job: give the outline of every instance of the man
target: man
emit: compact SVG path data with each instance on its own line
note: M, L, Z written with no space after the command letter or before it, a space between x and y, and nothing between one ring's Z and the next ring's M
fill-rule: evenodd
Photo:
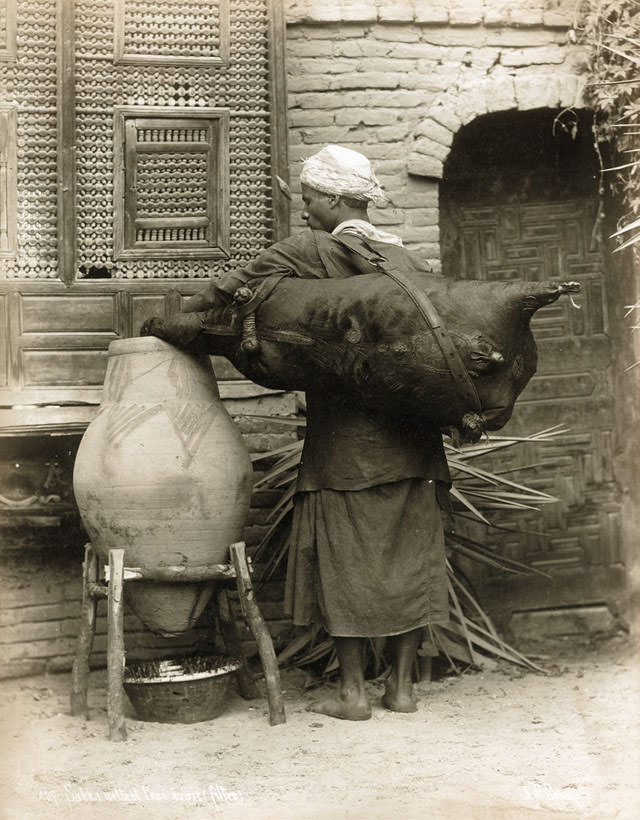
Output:
M410 712L417 709L412 689L412 669L423 628L429 624L445 624L448 618L443 530L436 489L445 486L449 479L440 433L397 429L392 422L384 421L323 386L307 392L307 430L297 486L287 578L286 602L296 625L319 621L333 637L342 675L336 695L313 705L311 710L342 719L363 720L372 715L364 684L364 651L367 638L386 636L391 649L392 667L382 704L391 711ZM301 175L304 220L311 229L360 236L380 250L403 245L398 237L376 229L368 220L367 203L385 200L368 160L361 153L330 145L304 163Z
M307 390L307 429L297 484L288 564L285 603L295 625L321 624L333 636L342 678L335 695L313 705L311 710L342 719L363 720L372 716L364 682L364 652L367 638L387 637L391 651L392 665L382 704L391 711L412 712L417 708L412 685L412 669L422 631L427 625L447 623L448 611L444 542L440 505L448 491L449 476L440 432L409 429L385 416L383 396L379 406L363 408L328 381ZM276 244L246 266L190 298L182 313L205 311L229 301L240 284L251 285L273 273L292 273L302 278L344 277L375 270L350 248L360 245L401 266L418 279L426 267L405 250L399 237L376 229L368 219L368 202L384 203L384 195L366 157L349 149L331 144L304 162L301 177L304 219L311 230ZM171 318L172 335L164 338L185 345L202 326L181 315ZM349 248L339 241L340 236L349 237Z

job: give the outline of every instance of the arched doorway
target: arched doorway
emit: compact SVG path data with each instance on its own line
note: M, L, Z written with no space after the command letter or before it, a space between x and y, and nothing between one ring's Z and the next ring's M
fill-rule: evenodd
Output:
M611 371L612 353L608 329L606 257L598 237L598 165L593 146L589 113L539 109L486 114L458 131L445 164L440 191L440 224L443 270L445 276L486 279L579 280L582 284L578 311L565 299L539 312L532 324L539 351L538 372L520 398L507 430L514 435L528 435L562 423L570 431L556 442L528 444L510 450L492 462L496 469L513 470L513 477L559 497L559 503L545 507L541 513L524 511L516 519L497 512L493 520L518 530L474 533L499 552L544 571L548 576L507 577L499 571L473 565L467 568L485 605L504 622L514 610L605 604L616 611L624 595L626 577L620 550L620 499L614 472L615 413Z

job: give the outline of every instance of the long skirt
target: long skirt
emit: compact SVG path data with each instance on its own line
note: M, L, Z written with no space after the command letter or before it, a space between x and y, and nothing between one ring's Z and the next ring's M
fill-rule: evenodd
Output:
M299 493L296 497L286 582L285 607L296 625L319 623L334 637L372 637L396 635L430 624L444 624L449 620L443 526L434 482L412 478L355 491L318 490Z

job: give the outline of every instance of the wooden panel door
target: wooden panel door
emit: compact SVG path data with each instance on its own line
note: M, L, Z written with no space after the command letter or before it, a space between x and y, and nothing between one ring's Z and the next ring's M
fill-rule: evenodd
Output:
M509 450L492 461L494 469L511 471L510 476L557 496L560 502L544 507L542 512L524 512L516 517L494 514L493 521L517 529L510 532L476 530L476 535L499 552L548 573L550 578L505 576L498 571L469 567L487 605L500 611L614 601L622 593L625 578L620 553L620 506L614 467L614 402L610 372L611 354L608 332L604 260L592 236L598 203L591 196L549 201L533 201L504 204L468 203L456 206L455 227L449 226L448 233L457 235L444 259L445 275L494 280L579 280L582 285L578 309L564 299L540 311L531 323L539 351L538 371L517 402L515 412L505 431L523 436L561 424L570 431L553 443L532 443Z

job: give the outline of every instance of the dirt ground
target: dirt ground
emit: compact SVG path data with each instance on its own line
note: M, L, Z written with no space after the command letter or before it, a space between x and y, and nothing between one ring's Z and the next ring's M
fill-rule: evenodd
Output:
M145 818L164 820L215 818L322 820L333 818L461 818L465 820L524 820L542 818L637 819L640 815L640 670L637 647L621 637L598 647L567 647L543 661L551 674L545 676L494 663L482 670L418 685L419 711L412 715L389 713L380 706L381 684L369 683L374 706L373 719L358 724L337 721L305 711L307 704L322 692L303 693L301 673L285 674L287 724L273 728L268 724L265 700L245 701L233 694L223 715L212 721L188 725L146 723L128 717L128 740L110 743L106 738L105 673L92 672L90 721L68 715L69 675L55 675L0 682L1 728L4 761L0 781L0 817L12 820L75 818L86 820Z

